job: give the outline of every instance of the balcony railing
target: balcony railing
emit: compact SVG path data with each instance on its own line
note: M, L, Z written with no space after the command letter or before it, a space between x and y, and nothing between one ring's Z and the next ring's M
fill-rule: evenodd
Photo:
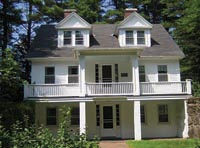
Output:
M90 96L113 95L136 95L135 91L134 84L133 82L111 82L109 83L86 83L82 89L79 86L79 84L29 84L24 86L24 96L25 98L44 97L61 97L86 96L84 95ZM191 94L191 81L186 80L188 81L182 82L141 82L140 85L140 95L154 95L185 94Z
M141 95L145 95L162 94L186 94L188 93L188 89L192 89L187 87L187 81L183 81L185 82L141 82L140 85L140 91Z
M78 96L80 95L80 91L79 84L28 84L30 85L25 85L24 90L24 96L27 97L57 97L74 96Z
M134 91L133 93L133 83L131 82L113 82L109 83L86 83L86 93L88 96L92 95L90 96L97 95L133 95Z

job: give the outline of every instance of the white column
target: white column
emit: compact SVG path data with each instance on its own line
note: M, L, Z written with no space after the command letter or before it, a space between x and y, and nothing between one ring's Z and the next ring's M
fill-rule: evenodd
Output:
M186 82L187 94L192 94L191 89L191 79L186 79Z
M139 75L138 60L138 55L137 57L136 55L132 57L132 77L134 93L133 95L140 95L140 91L139 80Z
M80 55L79 58L79 74L80 72L79 76L79 80L81 95L84 96L85 96L86 92L85 83L85 57Z
M140 101L134 101L134 132L135 140L141 140L141 123L140 108Z
M80 102L79 105L79 109L80 119L79 123L80 121L80 136L82 134L86 134L86 103L84 102Z
M184 124L183 135L182 134L183 138L188 138L189 137L188 133L189 129L188 124L188 118L187 105L187 100L184 100L184 118L185 116L184 120Z

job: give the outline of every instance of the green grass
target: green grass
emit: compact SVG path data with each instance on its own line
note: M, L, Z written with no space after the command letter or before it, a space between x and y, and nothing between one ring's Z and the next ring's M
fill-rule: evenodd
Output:
M200 148L200 139L189 139L185 140L183 139L177 140L174 139L170 140L149 140L135 141L131 140L127 141L127 145L128 144L130 148Z

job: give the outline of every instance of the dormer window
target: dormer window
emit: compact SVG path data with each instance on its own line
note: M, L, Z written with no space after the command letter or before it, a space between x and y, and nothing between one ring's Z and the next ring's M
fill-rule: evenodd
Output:
M63 30L65 31L61 31L61 35L60 39L62 39L61 44L61 46L69 47L80 46L89 46L89 43L87 37L89 37L89 31L83 30Z
M82 32L80 31L76 31L75 34L75 44L78 45L83 45L83 41L84 41Z
M134 45L134 42L133 31L126 31L126 44L129 45Z
M125 35L126 39L125 37L125 42L127 46L138 46L145 45L145 31L143 30L127 30L125 31Z
M63 44L66 45L72 45L72 31L64 31L64 40Z
M140 45L144 45L145 43L145 35L144 31L137 31L137 44Z

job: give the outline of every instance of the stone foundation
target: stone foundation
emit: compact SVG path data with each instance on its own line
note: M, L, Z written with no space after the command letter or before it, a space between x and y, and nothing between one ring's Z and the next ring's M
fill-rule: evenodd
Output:
M189 132L189 137L192 138L200 138L200 98L190 98L188 101L188 116Z

